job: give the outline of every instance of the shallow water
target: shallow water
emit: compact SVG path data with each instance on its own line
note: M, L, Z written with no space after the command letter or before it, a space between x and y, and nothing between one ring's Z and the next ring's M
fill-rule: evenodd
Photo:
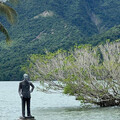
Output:
M82 106L79 101L76 101L74 97L67 96L60 93L48 94L37 91L37 89L36 88L32 94L31 105L32 115L35 116L36 120L120 120L120 108L118 107L101 108L97 107L93 107L86 105L87 106ZM21 101L18 94L18 86L19 82L0 82L0 120L17 120L21 114ZM33 83L36 85L34 86L39 86L38 83Z

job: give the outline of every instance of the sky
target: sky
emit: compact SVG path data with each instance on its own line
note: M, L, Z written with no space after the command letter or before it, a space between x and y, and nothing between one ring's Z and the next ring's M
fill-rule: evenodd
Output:
M0 0L0 2L5 2L7 0Z

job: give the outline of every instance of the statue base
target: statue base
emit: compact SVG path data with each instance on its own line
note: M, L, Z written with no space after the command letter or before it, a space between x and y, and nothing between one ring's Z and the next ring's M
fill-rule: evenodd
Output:
M33 117L20 117L19 120L34 120L36 119L32 116Z

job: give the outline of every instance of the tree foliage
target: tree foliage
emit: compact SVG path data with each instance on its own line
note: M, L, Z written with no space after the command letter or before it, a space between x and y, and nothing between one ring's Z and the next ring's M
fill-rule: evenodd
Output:
M10 24L14 24L15 23L17 19L15 18L17 18L17 14L15 10L14 9L10 7L6 4L4 2L0 2L0 15L4 15L7 19ZM7 43L9 40L10 42L10 37L8 33L6 28L1 24L3 23L0 23L0 30L4 35L5 33ZM14 3L16 0L13 0Z
M24 70L30 75L33 80L39 80L46 90L55 89L60 90L64 90L64 93L67 94L75 96L77 100L81 100L85 103L93 103L102 106L109 106L120 105L120 93L119 95L120 87L120 42L118 41L119 42L114 42L112 43L108 42L104 45L100 45L95 47L90 46L92 45L87 45L75 46L74 50L71 50L68 52L62 50L58 50L58 51L54 53L46 52L46 55L33 55L31 56L29 61L30 63L29 67L23 67Z

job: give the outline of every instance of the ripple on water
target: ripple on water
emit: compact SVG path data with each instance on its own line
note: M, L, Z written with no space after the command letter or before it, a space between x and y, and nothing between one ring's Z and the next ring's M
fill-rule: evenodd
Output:
M99 108L99 107L88 105L81 105L79 101L76 101L74 97L70 97L66 95L60 94L62 93L49 94L38 92L36 89L32 94L32 114L35 116L36 120L120 120L120 107L119 107ZM20 98L18 94L18 86L19 82L0 82L0 120L17 120L21 114L21 102ZM34 83L36 87L38 84L38 83Z
M93 108L88 107L90 108L73 107L66 107L60 108L54 107L56 108L37 108L33 110L35 111L33 111L35 115L36 115L38 120L40 119L45 120L120 120L120 107L115 108L117 107L99 108L100 107L95 108L91 107Z

